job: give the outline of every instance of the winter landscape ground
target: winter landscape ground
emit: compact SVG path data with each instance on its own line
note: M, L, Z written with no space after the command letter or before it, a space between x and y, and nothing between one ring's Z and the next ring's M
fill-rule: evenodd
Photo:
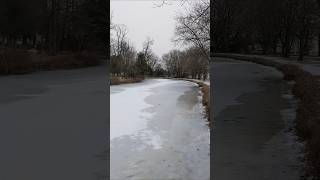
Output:
M201 101L201 96L199 88L196 83L181 80L159 79L149 79L140 83L124 85L111 86L110 103L110 141L110 163L111 179L117 180L126 179L153 179L157 178L166 179L195 179L202 180L209 179L210 174L209 170L210 166L209 128Z
M0 179L7 180L22 179L45 180L66 180L75 179L79 180L100 179L106 178L106 156L105 152L107 137L107 127L106 120L108 115L105 110L108 106L107 98L106 67L104 66L93 67L74 70L66 70L46 72L41 72L25 75L16 75L0 77L0 112L1 116L0 127L0 140L1 144L0 153Z
M213 155L212 177L217 180L221 180L236 179L240 180L257 179L275 179L298 180L303 174L303 144L299 143L294 131L295 103L291 90L291 85L282 79L281 73L272 68L252 63L235 60L219 58L215 58L215 62L211 66L211 70L213 93L213 110L214 114L213 141Z

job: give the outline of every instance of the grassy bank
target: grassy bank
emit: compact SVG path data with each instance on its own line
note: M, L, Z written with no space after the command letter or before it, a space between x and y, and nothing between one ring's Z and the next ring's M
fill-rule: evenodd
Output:
M145 79L142 77L132 77L128 78L124 77L111 77L110 81L110 85L118 85L122 84L137 83L142 81Z
M207 118L208 118L209 126L210 124L210 86L209 86L206 84L202 82L196 82L199 86L202 92L202 104L204 105Z
M302 70L297 66L293 65L284 65L279 68L284 74L284 78L287 80L291 80L295 81L295 83L293 91L298 100L298 105L296 111L296 129L298 136L302 138L306 143L306 158L308 167L307 170L307 175L317 177L314 179L320 179L320 103L320 83L318 77L314 76L309 73Z
M296 112L295 127L298 136L306 143L305 152L305 158L307 167L306 170L306 176L310 177L314 177L314 179L320 179L320 86L319 77L313 75L305 71L297 65L293 64L289 64L262 58L242 55L233 55L224 54L220 55L217 55L217 57L231 58L241 60L248 61L260 64L273 67L277 69L283 73L285 80L290 81L296 82L293 88L293 92L298 101Z
M24 74L44 70L48 70L69 69L78 68L99 65L101 62L100 58L94 53L86 52L67 52L63 53L53 56L47 54L43 52L27 50L15 49L2 48L0 51L0 75L20 74Z
M201 81L196 80L192 79L181 79L184 80L196 83L199 86L202 93L202 103L205 109L206 116L208 120L209 124L210 127L210 86Z

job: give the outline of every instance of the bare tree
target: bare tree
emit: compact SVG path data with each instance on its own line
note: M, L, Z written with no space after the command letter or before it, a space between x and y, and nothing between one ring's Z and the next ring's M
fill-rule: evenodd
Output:
M203 56L201 49L199 47L193 46L183 51L173 50L166 54L162 57L165 67L169 76L176 77L187 77L191 78L204 79L204 81L207 77L208 71L208 63L207 58Z
M297 23L297 14L296 14L298 6L298 1L296 0L284 0L283 2L282 0L281 17L281 21L280 40L281 44L282 52L281 51L283 57L289 57L290 55L291 50L295 40L296 35Z
M154 53L152 50L152 45L154 44L154 40L149 37L148 36L146 40L143 44L143 49L144 57L146 58L146 62L148 66L152 69L153 72L155 68L155 67L159 60L159 59Z
M175 31L176 38L173 40L176 42L181 42L185 44L191 44L200 48L204 56L209 60L210 38L210 2L207 0L202 0L204 1L195 2L192 4L192 8L184 15L180 15L177 19L177 23Z
M181 77L181 68L182 70L181 63L182 58L181 57L181 52L177 50L172 50L167 54L163 55L163 57L162 57L165 64L165 69L166 67L169 76L176 77Z
M162 7L166 5L171 5L169 1L170 0L161 0L163 1L155 2L154 3L155 7ZM180 0L182 6L183 5L188 1L186 0Z
M115 26L112 21L113 16L113 12L111 12L110 19L110 31L114 30Z
M298 60L303 60L303 58L307 53L309 49L309 45L310 41L311 40L315 37L318 20L318 11L316 2L312 0L301 0L300 2L299 0L298 13L297 20L298 24L297 29L297 36L299 43L299 55Z
M112 34L113 36L111 40L111 47L112 51L111 56L111 62L113 69L114 67L113 72L126 76L131 76L133 73L134 60L136 55L136 51L133 45L132 46L129 40L128 41L127 35L128 31L125 25L114 25L112 30Z
M119 55L120 55L124 52L124 48L125 44L124 44L126 40L128 31L125 25L114 25L114 27L113 31L115 38L114 36L114 41L113 48L114 52L113 53L118 56Z
M148 59L150 58L152 51L151 47L154 43L154 40L149 37L148 36L146 40L143 44L143 50L144 56Z
M206 80L207 79L208 71L208 62L204 56L203 58L203 56L200 49L197 47L191 47L184 51L184 63L183 68L186 70L184 70L187 75L194 79L194 78Z

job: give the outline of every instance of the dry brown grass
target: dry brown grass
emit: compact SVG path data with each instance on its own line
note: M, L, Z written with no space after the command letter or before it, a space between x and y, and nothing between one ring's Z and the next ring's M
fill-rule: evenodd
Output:
M7 49L1 49L0 52L0 74L6 75L11 74L22 74L31 72L35 70L35 68L31 58L30 57L29 53L23 50L9 49L5 48Z
M202 98L202 102L205 108L206 114L209 122L210 124L210 86L207 85L207 84L200 82L198 82L198 84L201 89L203 97Z
M319 179L320 177L320 103L320 84L318 78L309 74L310 73L305 73L300 76L296 78L296 82L294 88L294 94L299 100L297 109L296 124L296 129L298 134L306 143L306 158L308 167L307 171L308 175L314 176Z
M45 55L41 55L35 56L37 58L38 66L42 69L48 70L63 69L69 69L85 67L97 65L101 64L99 59L95 54L87 52L79 52L77 53L69 53L52 56Z
M182 80L185 80L196 83L200 87L202 94L202 103L205 108L206 117L207 117L209 124L209 126L211 126L210 121L211 123L210 118L210 86L200 81L195 80L191 79L186 79L182 78Z
M279 65L277 69L283 73L285 81L286 80L291 81L291 80L295 81L298 79L296 78L302 77L307 75L309 73L307 73L301 69L298 65L290 64L286 64L282 65ZM274 65L273 67L275 67Z
M111 77L110 84L113 85L127 84L132 83L137 83L142 81L145 79L142 77L133 77L129 78L121 77Z
M69 52L61 54L54 56L50 56L45 53L41 53L35 50L24 50L18 49L2 48L0 51L0 74L4 75L15 74L23 74L32 72L40 70L46 70L69 69L85 67L99 65L101 61L96 54L84 51L85 52L79 52L75 53Z

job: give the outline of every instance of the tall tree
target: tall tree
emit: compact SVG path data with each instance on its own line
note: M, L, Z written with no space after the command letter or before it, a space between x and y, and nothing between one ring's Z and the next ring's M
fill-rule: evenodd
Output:
M185 44L191 44L196 46L200 48L204 56L209 60L210 40L210 2L207 0L201 0L203 1L195 2L193 3L192 7L188 13L177 17L177 24L175 32L176 37L175 40L177 42L182 42Z

